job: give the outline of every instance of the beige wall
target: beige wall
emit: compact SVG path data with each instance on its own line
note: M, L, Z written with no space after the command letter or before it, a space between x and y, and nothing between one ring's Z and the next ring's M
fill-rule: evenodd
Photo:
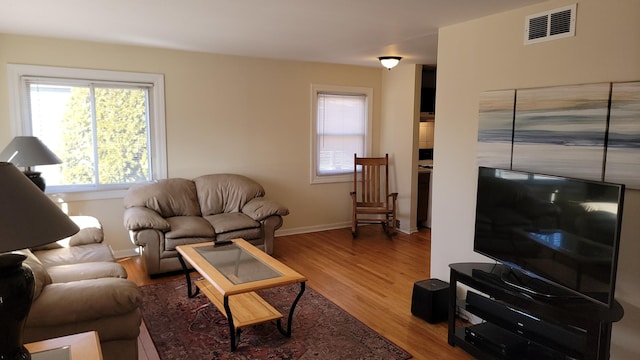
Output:
M390 157L390 191L398 193L397 216L400 221L400 230L407 233L416 230L417 186L417 161L418 133L421 65L401 64L389 71L384 71L382 79L382 108L379 148L379 155L382 156L388 152Z
M284 225L280 232L302 232L333 227L349 226L351 210L349 183L310 185L310 104L312 83L334 85L370 87L374 89L374 138L379 139L380 124L381 82L383 68L273 60L146 48L0 34L0 64L12 63L158 73L165 75L168 164L168 176L189 178L208 173L227 172L244 174L262 183L269 197L279 201L289 207L291 214L285 218ZM77 201L69 204L69 214L87 214L96 216L104 223L108 241L117 252L133 249L122 224L122 198L94 201ZM8 143L13 136L9 117L6 70L0 72L0 147Z
M476 157L476 145L479 92L489 90L614 81L640 80L640 0L587 0L578 1L576 31L576 36L527 46L523 45L524 16L577 2L573 1L553 1L444 28L439 33L436 128L435 133L435 146L438 150L434 160L432 238L432 252L431 273L433 277L448 279L448 263L488 260L473 253L472 246L477 168ZM640 359L640 286L638 280L640 273L640 263L637 259L640 252L640 221L640 191L629 189L626 193L616 296L625 309L625 317L613 327L612 359Z

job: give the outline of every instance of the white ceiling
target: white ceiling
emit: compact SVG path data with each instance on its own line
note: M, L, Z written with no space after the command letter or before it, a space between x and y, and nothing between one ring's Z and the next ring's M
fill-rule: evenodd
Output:
M419 64L436 64L437 28L541 2L542 0L111 0L0 0L0 33L19 34L85 40L257 57L378 66L377 57L384 55L403 56L403 62Z

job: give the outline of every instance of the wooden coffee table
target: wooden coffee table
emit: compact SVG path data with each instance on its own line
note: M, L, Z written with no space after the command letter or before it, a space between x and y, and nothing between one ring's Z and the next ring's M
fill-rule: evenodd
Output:
M278 329L284 335L290 338L292 320L295 308L305 290L306 278L242 239L234 239L225 244L215 245L211 242L177 246L178 258L185 273L187 284L187 294L191 298L197 295L201 290L210 300L228 319L232 352L236 349L239 342L241 328L260 323L276 320ZM282 325L282 314L257 294L257 290L277 287L300 282L300 290L290 309L286 331ZM193 282L198 287L192 292L191 276L185 260L204 278Z

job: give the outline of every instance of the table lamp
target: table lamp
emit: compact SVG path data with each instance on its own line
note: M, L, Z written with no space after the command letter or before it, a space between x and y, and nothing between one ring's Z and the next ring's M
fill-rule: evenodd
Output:
M58 164L63 163L60 159L36 137L32 136L15 136L0 154L0 161L6 161L11 163L18 167L26 167L24 174L28 177L44 192L46 185L44 180L41 176L41 172L35 172L31 170L31 166Z
M33 299L35 283L33 274L30 268L21 264L27 256L8 252L47 244L72 235L79 231L77 225L31 181L11 163L0 162L0 355L0 359L31 359L30 355L23 345L23 330Z

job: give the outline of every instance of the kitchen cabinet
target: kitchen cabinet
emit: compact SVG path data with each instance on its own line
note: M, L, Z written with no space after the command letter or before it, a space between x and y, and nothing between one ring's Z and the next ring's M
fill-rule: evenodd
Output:
M434 146L434 122L433 121L429 122L419 122L419 149L432 149Z

